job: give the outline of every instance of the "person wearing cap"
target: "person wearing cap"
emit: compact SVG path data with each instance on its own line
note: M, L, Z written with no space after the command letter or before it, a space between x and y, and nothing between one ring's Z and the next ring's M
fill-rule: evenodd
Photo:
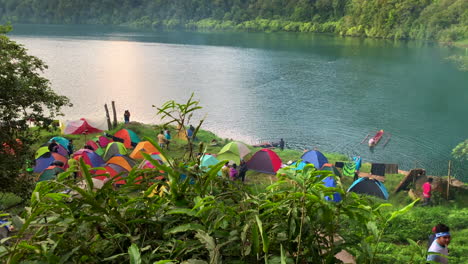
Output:
M449 252L448 250L448 246L450 242L451 238L449 227L443 224L439 224L434 228L436 229L435 238L428 250L428 255L426 261L433 261L437 263L448 264L448 259L447 257ZM436 254L432 254L430 253L438 253Z

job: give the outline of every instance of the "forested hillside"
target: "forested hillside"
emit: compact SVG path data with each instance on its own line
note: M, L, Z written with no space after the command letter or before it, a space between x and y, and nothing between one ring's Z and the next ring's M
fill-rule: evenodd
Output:
M401 39L425 39L443 41L456 41L468 39L468 0L462 0L100 0L0 0L0 22L75 24L125 24L137 27L171 29L206 30L286 31L303 32L329 32L343 35Z

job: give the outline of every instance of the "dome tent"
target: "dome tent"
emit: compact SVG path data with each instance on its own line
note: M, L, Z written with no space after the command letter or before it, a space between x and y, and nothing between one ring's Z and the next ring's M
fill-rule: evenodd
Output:
M388 200L389 196L388 192L384 185L379 181L374 179L366 178L368 177L363 177L353 182L353 183L346 192L354 192L356 193L370 195L375 196L382 199Z
M143 157L142 153L146 153L148 154L158 152L157 148L152 145L149 141L140 141L135 148L129 156L134 159L143 159Z
M133 131L129 129L121 129L114 134L114 138L115 137L123 139L123 142L126 148L130 148L135 146L141 141L137 134Z
M315 150L311 150L306 152L301 156L301 160L306 163L310 163L315 165L314 166L318 169L323 167L322 166L326 163L328 163L328 159L319 151Z
M218 154L217 159L221 161L224 160L232 161L233 162L239 164L241 159L243 159L246 155L250 153L250 151L246 145L240 142L230 142L223 147Z
M125 155L127 154L127 150L124 144L119 142L111 142L111 143L107 145L103 158L105 159L103 160L108 160L114 156L117 155Z
M277 170L281 168L282 162L278 155L273 151L265 148L258 151L257 151L247 163L247 167L251 170L252 170L264 173L272 174L276 174Z

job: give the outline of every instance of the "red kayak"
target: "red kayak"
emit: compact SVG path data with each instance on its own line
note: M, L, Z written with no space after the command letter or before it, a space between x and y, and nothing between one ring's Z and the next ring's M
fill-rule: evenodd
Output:
M380 130L374 135L375 136L371 138L368 143L369 147L374 147L379 142L382 137L384 133L384 130Z

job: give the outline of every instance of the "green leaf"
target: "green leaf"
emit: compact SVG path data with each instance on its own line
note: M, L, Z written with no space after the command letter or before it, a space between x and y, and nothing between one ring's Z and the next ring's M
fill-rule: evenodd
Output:
M121 254L117 254L110 257L108 257L102 260L105 261L110 261L116 259L117 259L123 256L127 256L129 254L127 253L119 253Z
M137 245L135 244L133 244L129 247L128 252L128 253L130 257L130 263L133 264L141 264L141 257L139 249Z
M154 264L172 264L175 262L172 260L162 260L158 261L153 263Z
M184 214L190 216L195 216L196 214L196 212L190 209L184 208L176 208L178 209L173 209L168 211L167 214Z
M286 263L287 258L286 260L286 255L282 244L280 245L281 255L281 264L286 264L287 262Z
M390 218L386 221L389 222L395 218L401 215L406 213L407 212L411 209L412 209L415 204L415 203L419 201L419 199L417 199L410 204L399 210L392 213Z
M173 234L181 232L186 232L190 230L195 231L200 230L204 230L204 226L194 223L188 223L190 224L186 224L175 227L170 229L171 230L166 231L166 234Z

